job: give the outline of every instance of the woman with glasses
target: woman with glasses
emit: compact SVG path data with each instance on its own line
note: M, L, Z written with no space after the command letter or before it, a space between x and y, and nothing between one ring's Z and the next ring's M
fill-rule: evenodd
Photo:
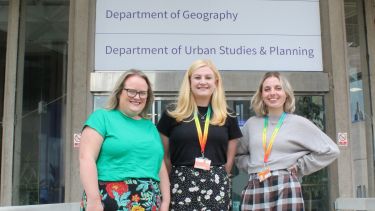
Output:
M147 111L153 100L153 94L149 80L141 71L131 70L120 76L110 97L106 108L97 110L91 114L85 123L81 138L80 149L80 175L84 190L83 199L81 205L81 210L91 211L104 210L160 210L167 211L169 207L170 195L168 174L163 159L163 147L157 130L153 123L147 119Z
M319 170L333 162L339 156L339 150L336 144L331 139L309 120L303 117L293 114L295 107L295 100L292 88L287 79L278 72L268 72L262 78L256 92L251 101L251 106L257 115L248 119L242 129L243 135L238 145L236 160L236 166L250 174L248 182L242 193L241 211L262 210L283 210L300 211L304 210L304 204L300 182L299 178Z
M221 78L220 74L212 62L205 60L196 60L186 72L182 82L177 103L165 111L158 124L158 129L161 135L163 141L165 153L165 162L170 173L171 187L171 210L207 210L218 211L230 209L231 195L231 184L229 176L233 165L237 141L242 135L235 116L232 112L228 111Z

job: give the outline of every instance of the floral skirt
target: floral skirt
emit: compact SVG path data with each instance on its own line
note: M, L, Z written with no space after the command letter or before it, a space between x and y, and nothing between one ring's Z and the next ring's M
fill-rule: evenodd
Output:
M118 182L103 182L99 181L99 191L101 195L101 198L104 209L104 211L124 210L139 211L155 211L159 210L160 205L161 201L161 195L159 186L159 182L151 179L145 178L133 178ZM84 192L81 203L81 211L85 211L87 204L86 194Z
M199 211L203 210L208 211L226 211L230 209L231 205L231 182L225 170L224 166L213 166L209 171L198 169L188 166L173 166L170 177L171 179L171 203L170 207L172 211Z

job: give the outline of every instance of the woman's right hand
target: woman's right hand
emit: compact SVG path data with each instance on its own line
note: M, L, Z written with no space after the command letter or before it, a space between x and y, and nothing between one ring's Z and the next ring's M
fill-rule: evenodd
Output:
M86 211L103 211L103 206L101 202L101 200L97 200L93 201L87 201L87 204Z
M81 138L79 155L80 163L80 173L81 181L83 185L85 193L87 198L86 211L103 211L103 208L101 198L98 187L98 174L97 170L96 161L100 151L103 140L103 137L95 130L89 127L85 127L82 133Z

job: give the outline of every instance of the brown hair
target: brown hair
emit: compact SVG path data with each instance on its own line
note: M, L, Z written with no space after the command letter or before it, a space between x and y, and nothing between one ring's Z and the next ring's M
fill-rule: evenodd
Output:
M252 97L251 102L251 106L256 114L259 116L262 116L268 114L268 110L262 99L262 94L263 84L266 79L272 77L278 78L280 82L282 87L286 94L286 100L284 104L284 111L289 113L293 113L295 109L295 100L293 88L291 86L288 80L282 75L278 72L266 72L260 82L258 88L254 96Z

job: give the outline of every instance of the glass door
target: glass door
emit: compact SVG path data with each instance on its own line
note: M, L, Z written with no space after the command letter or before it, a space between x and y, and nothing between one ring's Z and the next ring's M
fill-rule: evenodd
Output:
M20 19L17 78L16 104L13 179L13 190L12 205L26 205L64 202L64 146L64 122L66 102L66 89L69 11L69 0L53 1L55 0L31 1L21 0Z

